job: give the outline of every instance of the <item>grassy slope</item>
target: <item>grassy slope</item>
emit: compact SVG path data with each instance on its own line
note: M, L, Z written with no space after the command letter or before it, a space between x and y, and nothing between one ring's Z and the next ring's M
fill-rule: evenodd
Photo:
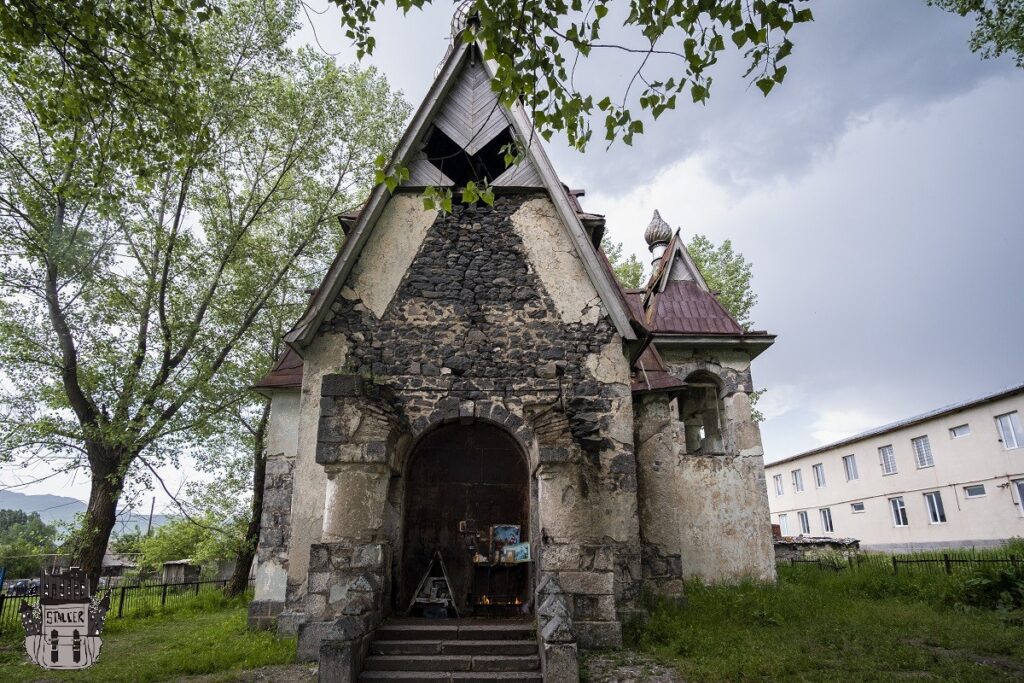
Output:
M164 615L107 621L100 658L92 667L80 672L48 672L29 662L21 641L6 636L0 643L0 682L45 681L146 682L172 679L185 675L211 673L252 668L268 665L288 663L294 660L295 640L280 640L266 632L251 632L246 629L246 607L236 602L217 605L206 604Z
M748 586L718 588L690 587L687 607L660 606L648 624L631 632L634 645L677 667L687 681L793 680L798 681L881 681L925 677L946 680L1021 680L1024 676L1024 629L994 612L943 607L937 599L944 587L934 577L906 580L875 572L839 575L814 568L791 570L785 567L778 587ZM1004 661L980 663L982 656Z

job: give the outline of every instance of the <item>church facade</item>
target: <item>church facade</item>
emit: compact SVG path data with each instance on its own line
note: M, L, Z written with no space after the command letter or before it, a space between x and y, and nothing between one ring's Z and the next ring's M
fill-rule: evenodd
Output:
M547 671L574 663L576 647L616 647L642 592L681 597L685 581L774 580L774 560L759 430L750 413L751 361L774 341L768 333L744 331L716 300L675 232L656 213L645 234L654 256L654 272L644 289L623 290L600 249L604 218L581 209L579 195L559 182L521 107L504 108L489 88L490 68L476 45L456 41L392 160L408 168L410 178L392 193L378 185L360 212L341 217L348 238L305 314L286 338L290 349L256 388L272 398L264 506L251 625L298 635L300 659L315 659L331 648L358 664L375 629L390 616L438 613L535 619ZM494 179L495 204L455 204L449 214L423 208L423 186L457 187L483 176ZM513 143L523 150L521 162L505 169L502 149ZM444 578L442 594L425 595L424 582Z

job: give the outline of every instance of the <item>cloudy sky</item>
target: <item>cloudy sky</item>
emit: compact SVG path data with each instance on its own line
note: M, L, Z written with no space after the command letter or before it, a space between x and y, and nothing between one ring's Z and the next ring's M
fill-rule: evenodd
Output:
M642 234L654 208L685 234L704 233L716 241L728 239L754 264L755 324L778 335L777 344L755 362L754 381L765 388L763 436L769 462L878 425L1024 381L1024 279L1021 267L1024 247L1024 73L1007 58L985 62L967 48L972 21L927 6L922 0L850 0L812 3L816 22L797 27L786 82L766 98L740 78L743 65L734 56L720 63L708 106L689 105L663 115L632 147L593 145L582 155L556 140L546 147L565 183L586 189L585 209L607 215L610 235L647 260ZM377 53L370 59L413 104L422 99L446 45L451 5L441 3L420 14L380 16ZM622 87L632 65L617 55L577 74L583 86ZM345 58L351 54L330 9L301 37Z
M1024 254L1024 72L1006 58L985 62L966 48L972 22L912 0L813 2L816 22L796 28L786 82L766 99L741 79L742 65L734 56L719 64L710 104L668 112L630 147L595 144L582 156L555 139L546 149L566 184L587 189L584 208L607 215L610 235L647 260L642 234L654 208L687 235L703 232L717 242L728 238L753 264L758 303L753 315L756 326L778 334L777 344L755 362L754 381L765 388L763 440L770 461L888 422L1024 381L1021 261ZM452 6L443 0L423 12L382 14L377 25L378 49L370 59L413 104L420 102L445 51ZM310 0L311 10L298 40L322 48L344 63L355 58L326 0ZM583 86L622 87L631 64L605 56L578 75ZM85 479L55 480L22 490L88 497Z

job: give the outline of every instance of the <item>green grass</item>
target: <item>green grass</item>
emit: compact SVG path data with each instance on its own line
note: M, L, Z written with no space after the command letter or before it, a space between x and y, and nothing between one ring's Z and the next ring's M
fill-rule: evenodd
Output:
M781 567L778 586L751 584L728 587L689 586L686 606L658 604L647 623L626 629L629 644L678 669L686 681L792 680L797 681L882 681L923 678L959 681L1024 680L1024 629L1012 614L949 605L945 599L955 578L931 575L893 575L883 569L867 568L858 571L836 572L810 567Z
M100 659L88 669L76 672L57 672L45 671L27 659L20 634L6 634L0 644L0 682L36 681L145 682L172 680L185 675L218 673L293 662L295 654L295 639L278 639L270 633L249 631L246 627L246 608L244 600L225 600L221 596L202 596L168 613L120 619L107 619Z

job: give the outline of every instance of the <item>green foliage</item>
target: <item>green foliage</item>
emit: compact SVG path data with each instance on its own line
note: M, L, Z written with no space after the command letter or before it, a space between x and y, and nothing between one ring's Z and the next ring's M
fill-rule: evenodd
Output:
M241 670L293 663L295 655L295 639L278 638L271 632L249 630L246 625L246 607L243 601L225 601L223 597L203 595L185 609L143 618L107 619L104 633L102 655L94 665L84 670L47 672L47 680L61 681L68 680L102 683L129 683L176 680L195 675L210 675L212 680L236 680ZM20 641L6 640L0 650L0 680L16 683L40 680L40 669L25 662L24 647ZM11 636L20 638L20 629L11 629Z
M233 559L244 538L246 519L236 517L225 524L209 515L198 519L177 518L158 528L148 537L141 538L138 543L138 551L142 553L141 569L148 571L158 571L166 561L189 559L199 566L206 566L212 562Z
M726 240L716 247L705 235L695 234L687 246L688 250L711 290L715 292L719 301L744 329L749 330L751 325L750 312L758 299L752 288L752 267L742 254L733 251L731 240Z
M962 16L972 16L977 22L970 41L970 49L981 54L983 58L995 58L1005 54L1011 54L1017 66L1024 69L1024 0L928 0L928 5L933 5Z
M174 78L159 78L142 63L138 76L155 108L138 107L136 87L112 87L82 115L44 113L55 86L42 72L60 73L66 56L40 44L29 59L3 61L0 98L0 246L6 257L0 264L0 458L40 456L65 469L89 468L93 483L88 515L75 543L87 568L96 571L113 522L114 506L128 485L155 486L156 467L189 454L208 464L247 450L237 432L260 400L245 389L270 365L280 329L294 320L342 239L334 215L359 202L374 179L373 159L390 149L409 108L374 70L337 66L330 58L287 45L297 29L297 4L284 0L232 0L210 17L203 3L190 3L162 18L183 36L190 59L173 59ZM112 3L121 13L147 15L131 5ZM168 119L187 121L197 115L199 124L167 125ZM158 15L172 0L154 3ZM140 125L154 134L130 133Z
M210 53L192 47L199 25L219 12L214 2L203 0L148 0L145 12L129 0L98 0L87 2L39 2L35 0L6 0L0 4L0 79L17 94L43 136L62 138L64 143L53 148L54 154L66 160L81 156L74 132L89 121L102 125L117 121L117 128L108 128L108 144L94 148L94 152L128 165L139 178L151 179L169 168L170 161L203 129L202 80L194 77L208 68ZM152 152L143 157L133 151L140 146Z
M945 680L1011 679L1013 671L994 668L990 658L1011 658L1015 666L1024 660L1024 630L991 612L953 610L943 606L942 598L946 581L945 575L894 575L882 565L864 567L862 571L830 571L812 567L781 567L778 585L746 582L736 586L706 586L694 582L686 585L686 605L658 602L646 624L635 624L625 633L630 644L675 666L685 680L718 681L755 680L885 680L922 676ZM936 657L932 648L940 648L949 655Z
M55 528L44 523L37 512L28 513L18 510L0 510L0 566L6 567L6 579L38 577L41 567L45 565L45 558L39 556L57 552L57 532Z
M140 530L136 529L135 530L119 535L112 539L110 545L110 549L113 553L120 554L134 554L142 552L141 543L144 538Z
M1008 567L990 566L977 569L967 576L960 576L947 587L946 600L951 604L967 607L975 607L987 609L1008 611L1024 609L1024 567Z
M812 13L798 0L766 0L750 3L743 0L713 0L685 3L618 3L608 0L584 3L579 0L473 0L467 11L480 20L470 22L462 40L482 40L486 58L496 66L492 87L507 105L522 100L541 136L548 140L556 132L564 133L573 147L583 151L593 136L592 119L598 119L609 144L617 138L630 145L635 135L643 134L646 113L652 121L676 105L679 94L702 103L711 95L712 69L722 55L733 49L742 53L746 66L745 78L750 78L765 95L786 76L784 61L794 47L788 36L795 25L813 20ZM621 92L582 92L575 87L574 71L595 51L615 53L636 75L623 84ZM354 41L359 57L373 52L376 42L370 27L385 0L332 0L340 9L346 36ZM603 29L613 21L626 36L621 44L602 41ZM396 0L397 6L407 13L431 0Z
M627 289L643 287L644 267L635 254L631 254L627 257L623 258L623 243L614 243L605 235L601 243L601 248L611 264L616 277L620 284Z

